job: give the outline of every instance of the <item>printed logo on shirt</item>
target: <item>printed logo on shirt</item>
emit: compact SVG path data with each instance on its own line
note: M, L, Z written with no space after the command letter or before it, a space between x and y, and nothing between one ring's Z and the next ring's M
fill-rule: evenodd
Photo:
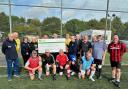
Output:
M8 46L8 48L11 48L11 46Z
M120 49L120 46L114 47L111 46L110 49Z

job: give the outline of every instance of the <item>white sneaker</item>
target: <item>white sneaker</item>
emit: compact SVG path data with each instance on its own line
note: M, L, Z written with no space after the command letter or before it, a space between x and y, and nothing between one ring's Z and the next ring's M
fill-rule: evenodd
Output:
M12 79L8 79L9 82L13 80Z
M81 79L81 73L78 73L78 78Z
M21 76L17 75L14 75L14 77L19 78Z
M39 80L43 81L42 80L44 79L40 77Z
M62 76L63 74L63 72L59 72L59 75Z
M72 72L71 75L75 75L75 72Z
M90 80L95 81L92 77L89 77Z

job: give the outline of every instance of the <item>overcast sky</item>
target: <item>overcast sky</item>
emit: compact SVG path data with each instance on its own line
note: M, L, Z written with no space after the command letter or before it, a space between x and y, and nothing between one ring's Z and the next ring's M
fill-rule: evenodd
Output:
M57 8L52 8L34 7L26 7L12 6L12 15L19 16L27 18L37 18L41 20L41 22L44 18L48 17L55 16L60 18L61 16L61 9ZM97 11L77 10L67 9L63 9L62 14L63 18L63 22L65 22L71 19L75 19L74 18L83 20L87 21L91 19L96 19L98 20L104 17L105 17L105 11ZM62 3L63 7L70 8L76 8L93 9L102 10L106 10L107 0L62 0ZM30 5L40 5L47 6L60 7L61 5L61 0L12 0L12 4ZM109 10L124 11L128 12L128 0L110 0L109 6ZM109 12L110 15L114 13L115 15L120 17L123 22L124 22L128 21L128 13L113 12ZM0 5L0 12L6 12L4 13L8 14L8 6L2 5ZM0 0L0 3L8 3L8 0Z

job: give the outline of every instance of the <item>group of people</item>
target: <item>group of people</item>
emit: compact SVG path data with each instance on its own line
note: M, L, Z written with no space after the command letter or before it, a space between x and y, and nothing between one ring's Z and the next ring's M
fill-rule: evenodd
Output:
M102 66L104 63L106 52L107 50L110 55L110 61L112 69L112 79L109 81L114 82L114 84L118 87L120 87L121 66L122 57L123 55L126 51L126 45L122 42L119 39L118 35L114 35L113 41L109 44L107 45L104 40L102 35L98 35L93 37L92 42L88 41L88 36L84 36L82 37L78 34L71 36L70 37L67 33L65 40L66 48L66 52L62 51L64 50L60 48L59 53L51 53L49 49L46 49L44 54L38 54L38 45L37 38L33 37L31 42L29 42L28 38L24 37L22 42L20 44L20 40L18 38L18 33L16 32L9 34L7 39L3 42L2 48L2 52L5 54L7 63L8 76L8 80L11 81L12 77L12 65L14 68L13 67L14 76L18 78L20 74L19 69L19 59L18 54L21 47L21 51L22 57L24 61L24 66L29 72L30 78L32 81L35 77L36 70L37 72L38 70L38 77L41 81L43 79L42 72L43 68L45 71L46 76L48 76L51 74L51 70L52 68L53 76L53 80L56 80L56 73L58 70L61 77L64 73L69 81L72 75L77 74L79 79L85 79L86 76L88 76L90 80L95 81L93 77L95 74L97 79L101 79ZM53 34L53 39L58 39L57 34ZM44 35L42 39L49 39L48 35Z

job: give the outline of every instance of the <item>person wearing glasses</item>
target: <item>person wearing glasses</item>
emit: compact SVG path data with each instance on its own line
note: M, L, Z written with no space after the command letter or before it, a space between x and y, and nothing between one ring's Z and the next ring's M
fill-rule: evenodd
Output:
M36 50L33 50L31 55L29 59L28 60L25 65L25 69L27 69L29 71L30 79L33 80L35 79L35 72L38 71L38 76L39 80L42 80L41 75L42 77L42 60L40 56L39 57Z

